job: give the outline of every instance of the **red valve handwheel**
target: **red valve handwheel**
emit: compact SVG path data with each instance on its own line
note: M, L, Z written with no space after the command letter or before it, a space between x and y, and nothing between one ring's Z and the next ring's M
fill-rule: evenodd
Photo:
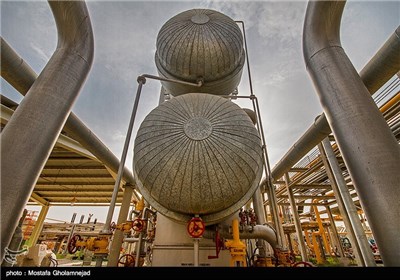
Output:
M79 246L76 246L76 242L81 240L81 236L76 234L77 235L72 236L72 237L68 243L67 249L70 254L74 254L79 248Z
M135 257L133 255L129 254L125 254L121 256L118 261L118 264L122 264L125 267L130 267L134 265L135 261Z
M297 262L292 265L294 267L313 267L313 265L311 263L307 262L299 261L301 262Z
M141 232L143 230L144 226L144 221L141 219L140 218L136 218L132 223L132 227L134 231Z
M194 217L189 221L187 226L187 230L190 236L194 238L197 238L202 236L205 230L205 225L201 218L197 217Z

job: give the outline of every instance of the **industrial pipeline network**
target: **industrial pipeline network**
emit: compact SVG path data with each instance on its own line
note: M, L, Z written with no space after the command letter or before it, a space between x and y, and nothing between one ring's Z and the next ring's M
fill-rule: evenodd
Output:
M29 93L19 105L2 96L1 251L3 266L59 266L56 254L78 256L89 266L94 261L96 266L240 266L271 267L324 266L333 261L339 266L400 266L400 240L400 199L400 156L399 143L400 105L399 92L393 94L379 109L371 96L389 80L394 80L384 92L388 94L399 85L400 55L399 27L359 74L340 45L340 22L345 1L309 1L307 9L303 33L303 50L305 63L325 111L274 167L270 166L258 99L253 91L244 22L235 20L220 12L208 9L190 9L171 17L159 30L156 42L155 64L159 74L138 74L136 95L121 158L117 159L108 149L70 110L90 70L93 59L94 40L89 14L84 1L49 1L58 29L58 48L39 77L2 37L1 47L2 77L22 94ZM57 197L64 202L61 190L47 185L40 178L52 175L54 170L68 178L79 176L82 167L71 163L78 158L76 144L81 145L79 157L86 165L86 170L98 170L84 175L90 180L91 176L111 180L113 187L85 187L85 192L103 192L107 189L109 210L104 224L89 220L76 223L47 225L43 223L50 203L44 196ZM132 173L125 166L137 110L141 105L141 95L149 82L161 84L159 104L143 120L134 139ZM45 209L35 219L24 209L30 200L39 203ZM243 78L249 82L249 94L239 92L238 87ZM116 203L121 205L118 220L112 221ZM247 100L252 108L240 108L236 100ZM38 102L47 92L53 96L48 103ZM33 115L38 121L33 125L25 120ZM30 158L21 171L20 158ZM29 234L25 234L29 225L33 228Z

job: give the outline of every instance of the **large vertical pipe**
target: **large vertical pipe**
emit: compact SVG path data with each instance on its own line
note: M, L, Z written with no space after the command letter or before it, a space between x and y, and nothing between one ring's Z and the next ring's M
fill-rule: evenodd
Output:
M257 188L252 198L254 211L256 215L257 219L257 223L262 225L266 223L267 223L264 207L262 200L262 194L260 188Z
M285 238L282 225L279 218L278 206L276 202L276 194L274 185L270 185L271 180L265 179L263 179L260 184L262 187L264 184L267 193L269 205L270 213L271 211L272 220L274 224L276 232L277 237L277 241L278 247L281 247L281 249L286 247L284 242Z
M307 68L316 88L329 123L336 138L337 144L340 150L360 199L374 235L385 266L400 266L400 252L399 248L393 249L394 244L398 247L400 240L399 230L400 226L400 190L399 186L400 178L399 168L400 164L400 150L397 142L386 122L371 97L369 93L340 44L340 28L341 16L345 5L345 1L310 1L307 7L303 35L303 51Z
M294 197L293 192L289 185L290 185L290 179L288 173L285 173L284 176L286 187L288 194L289 201L293 216L293 217L296 233L298 240L302 261L308 261L308 259L307 250L305 245L303 233L299 216L297 209L296 203Z
M267 223L265 212L265 209L263 205L262 198L262 194L260 188L261 187L258 187L252 197L253 203L254 212L256 216L257 220L257 224L263 225ZM259 253L260 257L265 257L266 255L267 248L265 244L262 239L257 239L257 244L259 249Z
M9 243L15 228L37 180L71 110L73 104L90 70L93 59L94 47L92 28L88 11L86 5L83 1L48 1L56 22L58 33L58 47L44 69L30 89L27 95L18 107L1 134L1 160L2 164L1 181L1 260L4 256L4 249Z
M269 188L268 198L269 198L271 209L273 209L274 217L273 216L274 220L275 227L277 234L277 240L280 247L281 245L281 249L286 249L287 245L285 241L286 239L284 235L284 232L283 227L281 221L279 217L278 205L276 199L275 185L271 185Z
M319 145L321 156L327 171L328 178L330 179L332 187L336 197L343 201L344 211L340 208L339 200L337 198L338 205L341 212L347 213L350 224L350 229L352 229L354 233L356 241L355 246L359 252L360 258L366 266L376 266L376 264L373 255L360 220L359 219L357 211L344 179L338 162L329 140L328 136Z
M110 267L115 267L118 265L118 261L120 253L120 248L122 244L123 240L124 234L120 229L116 229L114 233L113 238L110 249L107 266ZM130 184L125 184L123 197L121 205L117 222L119 224L126 222L128 215L132 196L133 190L133 186Z

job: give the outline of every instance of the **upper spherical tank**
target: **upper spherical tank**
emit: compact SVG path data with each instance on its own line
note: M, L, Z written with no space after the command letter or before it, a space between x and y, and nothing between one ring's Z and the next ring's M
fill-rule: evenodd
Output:
M195 215L199 215L206 224L217 223L232 214L243 206L251 198L259 184L262 173L262 148L259 134L252 121L243 109L226 98L199 93L190 93L173 98L160 105L150 112L142 123L138 131L134 146L133 168L138 189L147 201L162 214L177 221L186 222Z
M157 50L155 56L155 61L160 75L167 78L182 80L195 83L199 80L204 80L204 85L199 88L167 82L163 82L164 88L171 94L175 96L190 92L201 92L214 94L227 95L232 93L239 84L245 59L245 55L243 47L243 40L241 31L236 22L229 17L217 11L206 9L193 9L181 13L173 17L164 24L159 32L157 39Z

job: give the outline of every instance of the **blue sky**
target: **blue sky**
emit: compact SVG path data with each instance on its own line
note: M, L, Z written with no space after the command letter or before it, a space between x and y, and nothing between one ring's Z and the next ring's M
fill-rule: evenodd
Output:
M136 77L142 73L157 74L154 62L155 46L157 34L162 25L170 18L183 11L195 8L207 8L216 10L226 14L235 20L244 20L246 27L246 33L254 92L259 100L271 167L276 163L312 123L316 116L323 111L305 67L302 52L302 31L307 1L191 1L86 1L92 23L95 41L95 56L92 68L80 94L73 107L73 111L120 159L136 91ZM57 41L56 29L51 11L46 1L1 1L1 35L30 65L39 74L55 50ZM353 1L349 0L346 5L343 15L341 29L342 46L358 71L364 66L400 24L400 1ZM154 81L149 81L144 86L127 159L126 166L132 170L132 157L133 143L137 129L144 118L158 103L160 84ZM96 213L96 217L101 221L105 220L106 208L97 209L68 207L62 211L53 206L47 215L52 218L69 220L73 212L80 214ZM22 96L1 79L1 93L17 102L22 101ZM241 95L249 95L247 72L244 71L239 91ZM251 109L251 103L247 101L241 101L238 105Z

